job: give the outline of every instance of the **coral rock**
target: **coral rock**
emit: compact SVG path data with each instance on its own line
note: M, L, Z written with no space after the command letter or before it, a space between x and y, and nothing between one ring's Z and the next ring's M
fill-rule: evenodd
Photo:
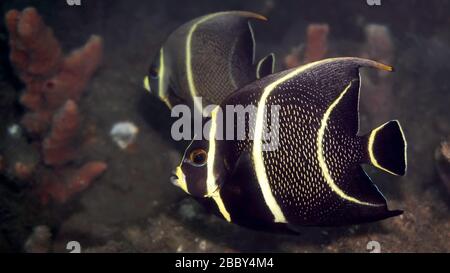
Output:
M35 111L39 111L45 108L45 103L44 98L42 92L44 82L39 81L35 81L27 84L27 88L26 92L23 93L20 99L21 104L28 108L30 110Z
M99 36L93 35L84 47L74 51L65 59L60 72L54 77L45 82L43 91L48 107L54 109L58 107L68 99L78 101L80 98L87 85L89 80L100 64L102 57L102 40Z
M27 130L32 136L39 136L41 135L48 130L53 114L51 111L41 111L39 112L27 112L22 118L21 123Z
M92 35L84 46L74 51L64 58L60 43L55 37L51 28L46 25L41 17L34 8L27 8L22 11L10 10L5 17L6 26L9 32L10 60L19 77L25 85L20 101L27 111L22 118L21 123L32 138L33 146L39 151L42 158L39 165L29 166L19 162L14 167L15 176L23 180L31 180L36 186L35 190L44 205L51 199L63 204L73 195L87 188L95 178L105 171L107 164L100 162L91 162L84 165L78 171L67 165L78 156L77 143L80 126L80 119L77 103L80 99L90 79L102 61L103 42L99 36ZM37 173L32 175L35 168Z
M384 63L390 63L394 56L394 47L390 32L387 27L383 25L374 24L370 24L365 27L366 39L367 39L365 49L367 53L370 58L378 61ZM386 73L380 73L380 75L386 75Z
M33 77L40 77L44 78L53 74L58 70L62 60L62 50L51 29L45 25L42 19L34 8L26 8L22 13L14 10L9 11L6 15L6 24L11 36L10 41L11 52L10 58L15 67L19 71L19 75L26 84L31 81Z
M310 24L307 29L307 42L306 46L304 59L304 63L308 63L320 60L324 58L327 52L328 48L328 40L329 26L326 24Z
M441 143L440 147L436 150L435 155L436 166L438 174L442 182L446 188L448 193L450 194L450 139L447 141L445 141Z
M47 171L42 174L43 179L38 191L41 201L41 203L46 204L51 200L53 200L60 204L64 204L74 196L88 188L96 178L100 176L107 168L106 163L94 161L85 164L79 170L72 170L66 169L61 172L51 172Z
M31 234L28 238L25 243L24 248L27 253L47 253L50 251L51 243L51 237L52 235L49 228L46 226L36 226Z
M54 116L50 135L44 140L42 150L43 148L43 156L45 164L55 166L62 165L74 159L77 151L73 144L75 136L76 136L79 128L79 115L78 108L75 102L71 100L68 100L59 112Z
M67 186L68 191L71 195L82 191L86 189L91 183L94 180L104 172L107 168L107 164L103 162L97 161L92 161L94 162L89 162L82 166L69 180Z
M374 119L373 123L379 123L387 119L391 116L391 112L395 103L395 99L393 95L393 84L391 76L383 71L375 71L373 76L366 79L365 83L363 83L365 99L362 100L362 105ZM363 48L362 57L376 60L383 63L390 64L393 62L394 56L394 47L389 29L385 26L376 24L370 24L365 27L366 39L366 43Z
M300 60L300 54L302 49L303 48L299 46L292 49L290 53L284 57L284 65L289 69L299 66L302 64Z
M325 58L328 50L328 40L329 26L326 24L309 24L307 30L306 39L306 43L304 46L303 44L293 48L289 54L285 56L284 61L285 66L289 69L308 63L320 60ZM302 53L303 51L303 59L301 58Z
M54 112L62 106L67 100L71 99L78 102L90 79L100 64L102 59L103 43L101 37L93 35L83 47L74 51L64 59L61 47L52 30L47 26L34 8L27 8L21 12L13 9L7 13L5 19L10 36L10 59L22 81L26 84L26 88L21 98L21 103L30 110L34 112L32 116L25 119L22 123L29 132L35 135L42 135L48 127L51 120L46 113L41 115L40 111Z
M34 171L34 167L33 165L27 164L20 162L16 162L14 166L14 172L16 177L21 180L26 180L30 179Z

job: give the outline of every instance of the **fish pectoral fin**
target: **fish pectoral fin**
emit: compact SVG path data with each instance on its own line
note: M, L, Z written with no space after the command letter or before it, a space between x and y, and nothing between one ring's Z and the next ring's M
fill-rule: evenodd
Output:
M256 181L256 175L254 171L254 168L252 160L250 153L246 152L243 152L238 159L232 169L232 177L238 177L242 180L247 181Z
M378 127L365 136L363 136L363 140L366 145L364 150L365 152L364 161L382 170L394 175L401 176L405 175L407 167L407 160L406 156L407 150L407 143L402 129L400 123L396 120L392 120Z
M256 69L256 78L258 79L262 78L266 76L274 73L275 63L275 57L274 53L270 53L270 54L261 59L258 63Z

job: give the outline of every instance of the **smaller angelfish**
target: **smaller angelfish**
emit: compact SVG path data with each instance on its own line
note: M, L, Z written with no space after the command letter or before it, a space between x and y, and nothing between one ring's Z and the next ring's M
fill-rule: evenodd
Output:
M263 16L255 13L243 11L227 11L210 14L191 20L178 28L170 34L154 60L144 81L144 87L150 92L156 95L170 108L177 104L182 103L201 111L202 109L196 97L202 97L202 105L218 104L228 95L239 88L257 79L273 73L275 59L273 54L269 54L255 65L255 43L253 31L249 19L268 20Z

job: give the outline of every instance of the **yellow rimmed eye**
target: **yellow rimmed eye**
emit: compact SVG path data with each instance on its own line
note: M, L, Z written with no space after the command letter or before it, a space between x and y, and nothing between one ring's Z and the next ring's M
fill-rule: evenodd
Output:
M207 152L203 149L195 149L190 153L189 158L192 163L197 166L203 166L207 161Z

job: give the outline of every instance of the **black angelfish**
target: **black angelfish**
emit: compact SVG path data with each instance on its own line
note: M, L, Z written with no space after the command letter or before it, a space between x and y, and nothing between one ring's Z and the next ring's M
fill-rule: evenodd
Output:
M255 13L243 11L226 11L206 15L192 20L181 26L171 33L161 48L150 68L148 76L144 80L144 87L149 91L159 97L170 108L177 104L183 103L200 110L201 107L195 97L202 97L204 105L218 104L232 92L257 79L273 72L275 59L273 54L269 54L256 64L255 60L255 42L252 28L250 24L250 19L267 20L264 16Z
M255 228L281 227L311 225L318 226L334 226L375 221L399 215L402 211L388 210L385 198L362 169L361 164L369 164L395 175L404 175L406 171L406 141L399 122L395 120L387 122L365 135L358 135L359 123L360 67L371 67L391 71L391 67L374 61L357 58L335 58L320 61L265 77L246 86L226 98L211 114L209 140L194 140L186 150L181 164L177 167L172 179L174 183L212 209L227 221ZM250 118L245 118L247 133L254 138L241 140L217 140L220 131L218 109L225 109L227 105L256 106L255 122L250 122ZM263 149L263 130L269 121L264 112L272 106L279 106L278 139L270 142L274 149Z

